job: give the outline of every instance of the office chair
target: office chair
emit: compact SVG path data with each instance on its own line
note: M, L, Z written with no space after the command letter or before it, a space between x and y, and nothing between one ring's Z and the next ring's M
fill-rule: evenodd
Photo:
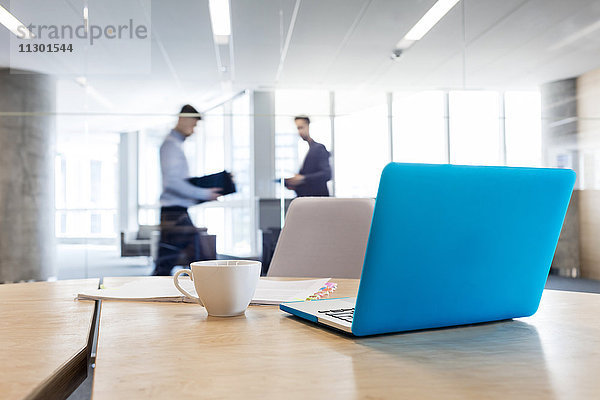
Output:
M315 277L360 278L374 206L374 200L362 198L352 199L321 197L302 197L292 201L270 265L266 276L289 277Z

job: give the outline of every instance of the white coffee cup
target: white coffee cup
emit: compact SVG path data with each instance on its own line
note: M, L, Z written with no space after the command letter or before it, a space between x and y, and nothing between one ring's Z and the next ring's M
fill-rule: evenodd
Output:
M179 270L174 276L174 282L177 289L187 297L197 300L199 304L205 307L210 316L233 316L243 314L253 297L261 271L261 262L246 260L213 260L194 262L190 264L190 269ZM180 286L177 278L182 274L188 274L194 283L198 297L192 295Z

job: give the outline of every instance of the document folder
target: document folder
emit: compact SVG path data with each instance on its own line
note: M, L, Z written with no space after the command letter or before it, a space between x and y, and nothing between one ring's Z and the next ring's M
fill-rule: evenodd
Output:
M221 195L225 195L230 194L236 192L235 184L230 173L226 171L223 171L218 173L207 175L200 177L193 177L188 179L189 182L195 186L206 188L212 188L216 187L221 189ZM200 200L199 203L206 201L204 200Z

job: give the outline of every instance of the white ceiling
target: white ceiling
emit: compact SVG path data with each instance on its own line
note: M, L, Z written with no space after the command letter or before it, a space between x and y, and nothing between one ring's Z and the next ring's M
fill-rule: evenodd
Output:
M126 0L115 10L89 0L91 17L93 9L106 13L126 13L147 3L152 33L151 52L143 61L148 71L136 74L114 74L110 67L127 59L122 54L114 55L109 47L93 65L108 72L87 74L87 80L97 95L89 95L73 80L82 73L69 71L68 64L59 75L58 112L94 112L163 114L176 112L181 103L190 102L203 109L231 93L246 89L291 88L347 89L386 91L424 89L532 89L545 82L576 76L586 71L600 67L600 29L592 29L600 19L600 1L593 0L462 0L420 41L394 61L389 57L394 46L436 0L231 0L232 52L219 53L229 68L225 75L217 69L217 51L212 34L207 0ZM45 0L50 6L46 12L58 23L78 18L77 11L83 8L83 0ZM0 25L0 65L9 66L10 33ZM12 11L26 9L29 0L12 0ZM285 58L281 55L289 31L291 35ZM35 65L36 70L52 70L49 65ZM70 8L71 14L56 11L60 6ZM292 30L289 29L296 5L298 9ZM230 87L222 81L227 75L233 79ZM0 4L11 7L7 0L0 0Z

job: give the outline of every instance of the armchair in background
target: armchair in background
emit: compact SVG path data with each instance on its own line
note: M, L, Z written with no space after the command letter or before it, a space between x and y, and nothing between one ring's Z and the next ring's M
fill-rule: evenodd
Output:
M158 249L162 246L169 248L170 244L160 243L160 225L140 225L138 232L121 232L121 257L131 257L142 256L151 257L155 263L158 257ZM208 235L206 227L197 228L199 234L198 237L197 249L198 259L189 261L200 261L200 257L207 260L213 260L217 258L216 243L216 235ZM181 264L190 264L185 260L181 260Z
M160 233L160 226L156 225L140 225L138 232L121 232L120 236L121 250L121 257L129 257L144 256L148 257L152 256L151 247L152 238L154 232Z

